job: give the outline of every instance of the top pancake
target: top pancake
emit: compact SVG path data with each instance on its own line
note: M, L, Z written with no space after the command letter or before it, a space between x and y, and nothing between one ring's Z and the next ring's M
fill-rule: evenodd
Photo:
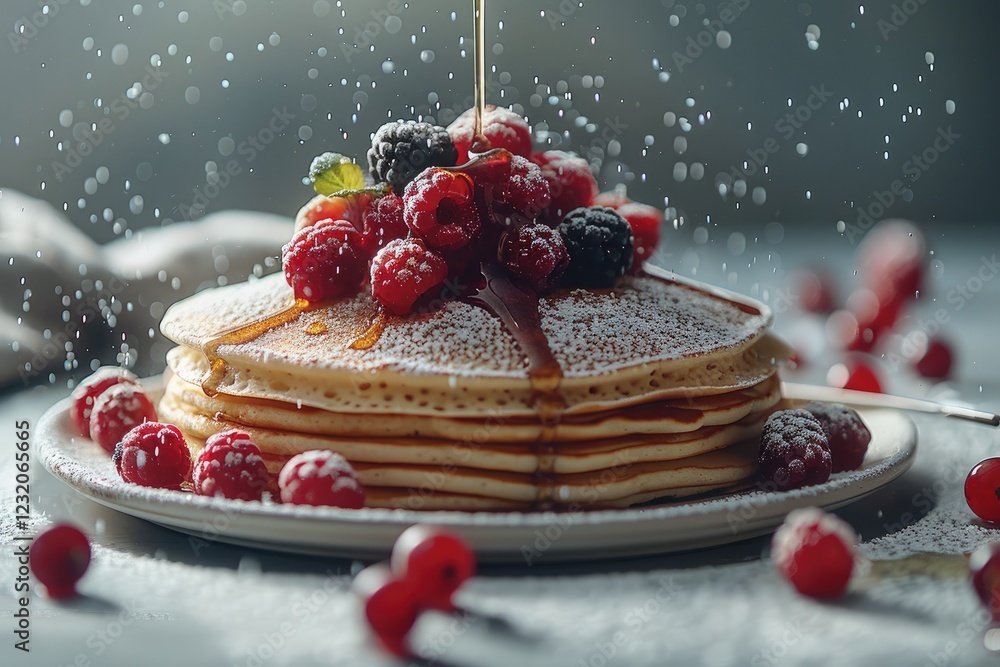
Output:
M250 342L221 345L216 351L228 366L219 390L231 394L293 400L328 409L372 410L400 403L386 400L385 389L449 394L445 409L456 408L455 395L466 392L471 404L484 397L484 402L508 402L530 408L533 402L526 356L500 320L482 308L456 300L433 312L402 318L390 317L381 338L367 351L348 347L369 328L376 307L367 293L362 294L309 309L292 322L267 331ZM541 326L564 375L560 388L570 407L583 404L608 405L650 400L653 396L706 395L754 385L773 375L775 348L761 342L772 317L767 307L739 296L662 274L658 277L625 277L613 289L564 291L539 299ZM208 290L172 306L161 321L163 334L191 351L200 351L217 335L274 314L292 305L292 293L280 274L252 282ZM172 367L189 382L199 383L208 365L202 354ZM433 394L419 407L435 410ZM289 396L287 388L296 387L296 396Z

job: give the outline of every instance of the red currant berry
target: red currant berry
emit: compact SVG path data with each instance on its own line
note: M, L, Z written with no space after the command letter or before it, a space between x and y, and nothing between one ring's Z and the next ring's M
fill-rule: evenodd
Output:
M73 423L78 433L86 437L90 436L90 415L94 404L98 396L113 385L121 383L138 383L138 378L126 369L118 367L101 367L77 386L72 393L70 412Z
M804 268L795 272L792 277L792 292L797 298L798 305L807 312L819 314L826 314L832 312L835 306L835 299L832 286L832 281L826 273L816 269Z
M499 260L515 275L531 284L539 292L544 292L559 278L569 264L570 258L559 232L543 224L537 223L523 226L503 236L499 249Z
M76 584L86 571L91 559L91 546L85 534L75 527L67 524L56 524L35 537L29 550L29 563L32 573L46 588L48 596L54 599L62 599L74 596Z
M969 559L969 566L971 578L971 583L980 600L990 613L995 621L1000 620L1000 544L993 543L982 545L973 551Z
M408 581L394 578L386 564L377 564L359 572L352 583L352 590L364 604L365 617L370 628L386 650L399 657L409 657L411 653L407 637L419 614L420 605L413 588Z
M268 484L268 472L258 446L252 442L247 434L236 430L230 430L211 435L207 440L204 447L198 455L194 466L192 478L195 493L199 495L245 500L260 500Z
M926 340L924 336L923 345L918 345L917 352L912 358L915 369L921 376L934 379L944 379L950 375L953 363L953 354L950 346L946 343L939 339Z
M772 542L772 557L778 570L801 594L816 598L833 598L841 596L847 589L854 569L857 535L850 525L838 517L815 508L797 509L790 513L774 535Z
M524 118L508 109L489 105L486 109L481 122L481 129L489 148L496 149L500 148L505 149L518 156L529 157L532 151L532 141L530 129ZM468 162L474 138L475 120L475 109L468 109L455 120L447 129L458 152L458 166Z
M393 240L405 238L410 232L403 219L403 200L392 192L382 197L372 200L364 215L364 241L367 251L373 255L380 249Z
M286 281L292 287L295 297L314 303L327 299L339 298L356 293L367 268L368 256L363 247L363 238L349 221L325 219L301 229L282 250L282 262Z
M328 450L310 450L291 457L280 470L278 481L281 501L285 503L318 506L332 506L351 509L358 509L364 506L365 493L354 469L342 455Z
M113 457L113 461L119 474L124 481L147 487L180 490L182 483L189 480L192 468L190 452L183 436L176 426L152 421L148 421L130 430L118 444Z
M128 382L113 385L97 397L90 415L89 426L90 437L109 453L114 453L116 446L129 431L137 425L157 419L155 408L150 400L139 386Z
M551 195L551 203L544 213L545 220L555 223L560 222L570 212L578 208L591 206L598 192L597 184L588 162L578 156L565 152L552 150L536 154L530 159L540 166L542 175L549 183Z
M917 291L921 289L927 255L926 242L920 229L911 223L899 220L891 220L880 223L867 233L858 250L858 264L863 283L876 294L889 326L893 325L901 311L907 304L915 299Z
M865 362L852 359L845 363L833 365L827 374L827 383L831 386L845 389L878 393L883 392L881 383L874 369Z
M392 241L374 257L370 271L372 295L374 299L392 313L402 315L409 313L417 300L443 283L448 275L448 265L439 254L427 248L423 241L412 237Z
M414 589L418 598L423 606L446 611L453 610L452 596L457 589L476 572L476 555L460 536L422 525L415 525L405 530L395 542L390 559L391 570L395 576L408 582Z
M403 212L404 220L413 235L423 239L429 247L446 250L454 250L465 247L478 235L481 224L474 200L474 186L472 178L467 175L438 168L425 169L405 187L403 198L404 206Z
M976 464L967 476L964 486L964 492L968 506L978 517L989 523L1000 524L1000 458L988 458Z

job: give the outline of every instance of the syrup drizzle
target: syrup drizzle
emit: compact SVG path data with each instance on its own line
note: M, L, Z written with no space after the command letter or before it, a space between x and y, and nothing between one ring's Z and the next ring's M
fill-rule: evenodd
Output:
M474 152L483 152L489 148L489 144L482 131L482 122L485 112L485 0L474 0L475 33L474 38L475 80L474 88L475 104L475 121L472 145L470 149Z
M203 378L201 385L203 392L211 398L217 395L228 368L226 362L217 352L222 345L235 345L251 342L267 332L297 319L311 305L304 299L296 299L290 306L279 312L256 321L224 331L203 344L202 349L208 360L210 369Z
M369 349L377 343L385 329L387 322L387 317L383 309L379 308L374 315L371 323L366 331L359 337L351 342L348 347L354 350L365 350Z

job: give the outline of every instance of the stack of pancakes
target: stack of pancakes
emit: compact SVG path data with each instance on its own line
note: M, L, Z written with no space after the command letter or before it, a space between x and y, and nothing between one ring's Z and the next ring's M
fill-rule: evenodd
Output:
M352 347L376 319L376 307L369 294L296 310L291 293L281 276L205 291L173 306L162 320L162 331L178 345L168 353L169 377L159 409L160 419L179 425L195 452L216 431L237 427L251 435L275 475L288 458L304 450L326 448L342 453L354 466L367 490L367 506L467 510L622 507L658 498L685 496L741 484L755 473L760 426L781 401L775 363L785 349L766 333L772 316L761 304L669 276L624 277L613 289L564 291L539 299L540 326L563 373L554 392L561 396L557 418L540 415L538 386L530 375L528 357L498 318L479 306L456 299L429 313L388 319L380 336L367 350ZM271 317L271 323L227 338L225 333Z

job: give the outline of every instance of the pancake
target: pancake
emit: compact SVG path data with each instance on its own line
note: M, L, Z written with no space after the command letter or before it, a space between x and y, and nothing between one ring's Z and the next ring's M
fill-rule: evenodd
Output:
M658 498L674 498L737 486L755 474L760 425L781 403L775 364L788 350L767 333L772 313L759 303L649 269L641 275L624 277L612 289L560 291L538 299L539 328L559 372L540 379L532 365L532 352L501 318L483 307L459 298L424 314L380 319L369 293L314 306L296 303L281 276L202 292L169 308L160 329L178 345L168 355L170 378L158 409L161 418L181 427L195 454L213 432L241 428L260 446L270 471L275 474L293 454L312 449L331 449L344 455L356 469L370 506L418 509L509 510L621 507ZM370 345L355 344L381 326Z

